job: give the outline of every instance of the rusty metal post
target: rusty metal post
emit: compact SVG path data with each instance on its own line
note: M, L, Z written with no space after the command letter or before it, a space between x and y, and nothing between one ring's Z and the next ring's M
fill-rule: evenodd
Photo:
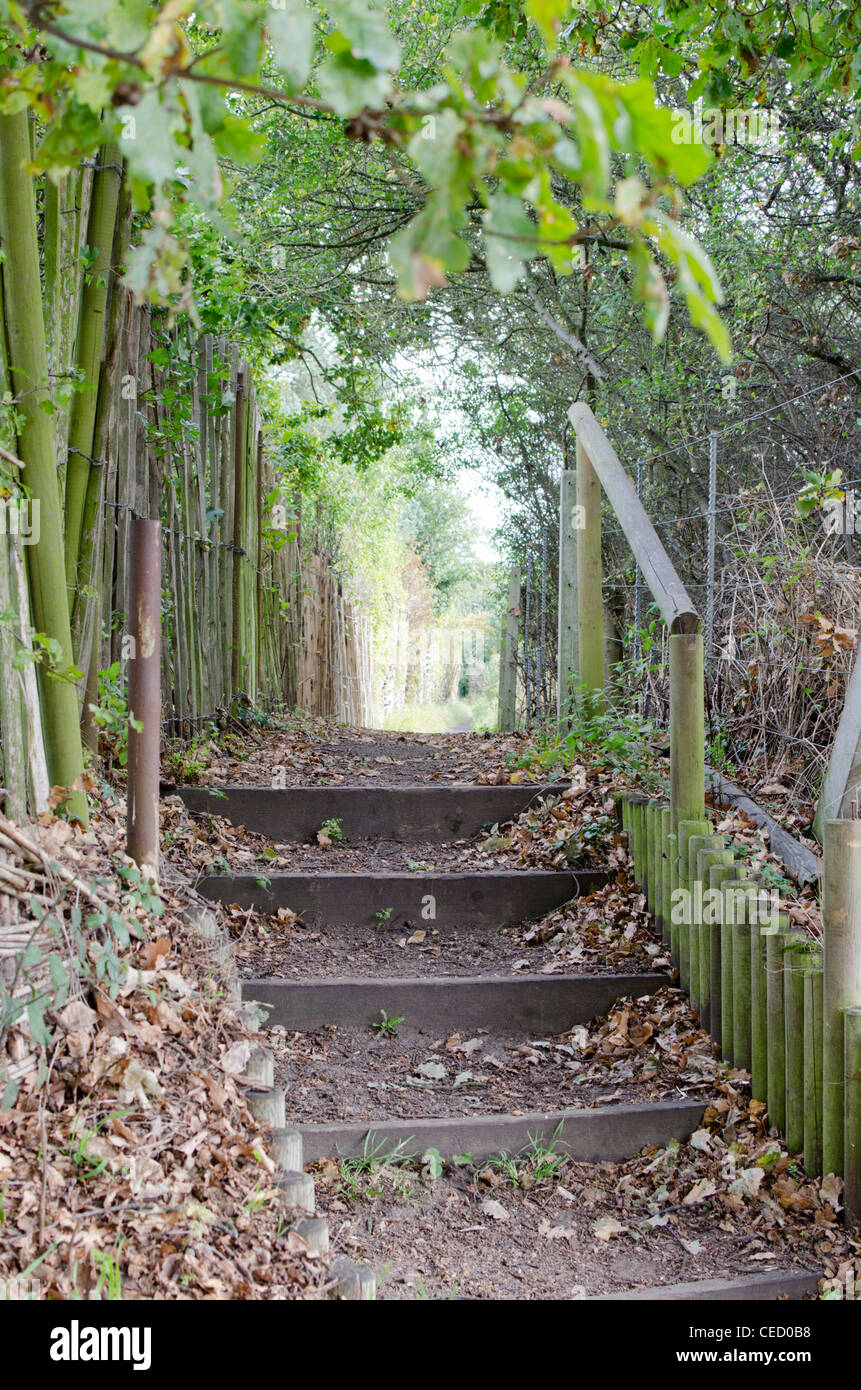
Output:
M160 669L162 545L160 521L132 518L130 532L129 611L133 645L130 655L128 685L129 712L127 852L142 871L157 882L159 866L159 819L158 815L161 695Z

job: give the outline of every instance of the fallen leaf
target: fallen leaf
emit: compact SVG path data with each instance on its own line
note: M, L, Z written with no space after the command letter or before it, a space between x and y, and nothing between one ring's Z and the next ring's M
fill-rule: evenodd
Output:
M499 1202L491 1198L487 1198L482 1202L481 1207L484 1212L495 1220L505 1222L510 1221L510 1214Z

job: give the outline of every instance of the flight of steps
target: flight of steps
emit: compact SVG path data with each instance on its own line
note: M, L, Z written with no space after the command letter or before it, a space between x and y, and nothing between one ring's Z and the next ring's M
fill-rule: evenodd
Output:
M478 1162L500 1152L517 1153L537 1138L579 1161L625 1160L645 1146L686 1140L701 1122L702 1102L683 1099L501 1114L378 1121L354 1120L286 1125L285 1091L275 1086L271 1055L253 1057L246 1080L252 1109L270 1133L284 1197L310 1247L326 1254L329 1228L314 1213L313 1182L302 1166L327 1157L362 1157L371 1134L378 1155L411 1143L421 1152L434 1147L444 1159L467 1152ZM621 995L648 996L668 982L666 974L555 974L459 976L244 979L241 993L250 1022L266 1013L268 1025L312 1033L331 1024L365 1036L383 1011L407 1015L411 1026L438 1034L487 1028L521 1036L559 1033L607 1013ZM307 926L372 927L381 910L390 910L387 926L417 922L429 894L435 899L436 923L467 932L535 919L608 881L605 872L574 867L564 873L541 870L411 873L273 873L263 880L255 874L205 877L197 887L206 898L269 912L288 906ZM489 787L469 784L378 788L371 786L188 788L180 792L189 809L218 815L279 842L312 841L323 822L337 816L347 843L370 839L442 843L475 835L483 826L510 821L538 797L565 789L557 783L547 787L526 784ZM339 1297L373 1297L373 1278L363 1266L341 1261Z

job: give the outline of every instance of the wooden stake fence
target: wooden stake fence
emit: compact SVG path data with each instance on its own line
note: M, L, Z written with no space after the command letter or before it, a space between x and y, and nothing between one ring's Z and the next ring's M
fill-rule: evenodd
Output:
M208 335L198 339L177 327L166 340L146 308L137 307L124 289L115 285L109 342L111 372L103 377L101 392L104 543L93 563L91 586L96 638L92 659L75 654L81 668L104 669L123 659L131 523L135 516L161 517L163 524L163 590L162 721L170 733L189 734L202 722L229 708L237 697L302 706L314 714L352 723L373 722L370 628L349 596L344 594L327 555L300 552L297 525L270 527L265 498L275 490L274 466L267 455L250 368L231 343Z
M834 1173L844 1178L847 1215L861 1222L861 821L852 819L824 821L823 944L789 926L767 887L744 876L740 850L714 831L705 814L703 646L699 618L610 443L588 406L578 401L568 412L578 440L578 501L585 506L585 532L560 528L560 573L571 572L571 544L577 547L579 654L567 655L558 675L561 691L573 680L583 701L594 693L598 662L593 636L601 631L600 522L595 493L596 478L613 506L645 580L670 632L670 809L627 793L616 802L633 861L633 877L642 887L695 1009L729 1062L750 1071L753 1098L767 1104L771 1122L784 1132L790 1151L802 1153L809 1176ZM570 475L565 474L562 488L563 524L571 510ZM560 633L563 628L562 584L560 580Z

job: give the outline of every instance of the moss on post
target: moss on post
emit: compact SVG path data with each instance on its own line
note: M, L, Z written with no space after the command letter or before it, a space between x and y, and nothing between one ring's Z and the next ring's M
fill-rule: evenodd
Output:
M799 1154L804 1148L805 1125L804 1104L805 1047L804 1042L804 973L817 962L817 953L811 938L797 935L788 935L784 947L784 997L786 1084L786 1111L785 1134L788 1151Z
M805 970L803 980L804 1033L804 1170L811 1176L820 1176L822 1169L822 1031L823 969L817 965Z

